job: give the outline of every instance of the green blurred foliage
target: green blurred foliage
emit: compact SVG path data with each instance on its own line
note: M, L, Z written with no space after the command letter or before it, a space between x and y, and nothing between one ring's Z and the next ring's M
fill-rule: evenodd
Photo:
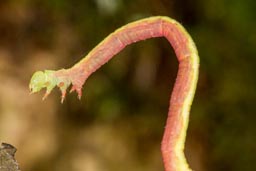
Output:
M106 36L117 28L129 22L137 19L155 15L165 15L174 18L183 24L196 42L200 57L200 75L198 87L192 108L186 148L187 157L193 169L199 171L249 171L256 170L255 144L256 138L255 92L256 36L255 28L256 4L254 0L207 0L138 0L134 1L120 0L21 0L0 0L0 55L3 60L8 60L8 66L4 63L0 65L2 82L6 82L6 77L21 81L22 85L28 84L29 78L34 70L66 68L71 66L79 60ZM177 72L177 63L174 53L166 40L160 38L130 45L106 65L89 78L83 90L84 95L81 101L76 100L76 95L69 95L63 105L53 102L45 108L37 95L35 105L32 111L53 111L54 129L50 130L56 140L53 152L47 156L42 156L35 161L26 161L26 152L20 158L23 162L24 170L85 170L74 167L69 161L73 158L79 161L96 159L100 162L92 162L92 167L84 167L91 171L104 170L127 170L140 171L163 170L160 155L160 143L168 108L168 100ZM1 101L0 116L5 116L4 108L7 104L4 95ZM84 160L78 160L84 156L81 151L87 151L92 158L86 156ZM16 140L21 150L26 140ZM3 58L3 51L11 55L7 58ZM0 140L5 138L4 133L0 133ZM31 137L30 141L36 141L36 137ZM32 118L36 117L37 113L33 113ZM26 94L20 97L26 99ZM19 104L19 99L13 98ZM104 144L104 138L108 143ZM6 93L10 96L15 94ZM54 101L60 100L55 97Z

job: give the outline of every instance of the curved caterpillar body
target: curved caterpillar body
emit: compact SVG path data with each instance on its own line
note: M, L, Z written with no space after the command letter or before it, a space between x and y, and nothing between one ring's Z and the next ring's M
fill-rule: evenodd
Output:
M171 44L176 54L179 63L179 67L177 76L173 91L172 91L166 125L162 142L161 148L165 171L189 171L190 169L187 163L183 152L186 134L189 118L190 107L194 96L198 77L199 61L198 53L195 45L191 37L181 25L176 21L168 17L158 16L147 18L130 23L118 29L106 38L89 53L86 57L69 69L64 69L56 71L39 71L34 74L32 78L29 86L32 93L38 92L43 88L47 89L44 98L47 96L56 85L61 89L63 102L66 94L66 89L72 84L71 92L72 91L76 90L80 99L82 86L91 73L95 71L99 68L128 45L138 41L156 37L165 37Z

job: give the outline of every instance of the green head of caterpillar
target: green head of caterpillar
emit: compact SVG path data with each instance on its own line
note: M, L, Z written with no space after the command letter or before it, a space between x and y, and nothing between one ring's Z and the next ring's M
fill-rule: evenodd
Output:
M70 79L67 78L69 77L63 76L64 77L57 75L57 72L52 70L46 70L44 71L38 71L34 73L30 81L29 87L31 94L34 93L39 92L41 89L46 88L46 92L44 96L43 95L43 100L47 97L55 86L58 86L60 89L62 94L61 98L63 99L61 100L63 103L66 94L66 90L69 86L71 83Z

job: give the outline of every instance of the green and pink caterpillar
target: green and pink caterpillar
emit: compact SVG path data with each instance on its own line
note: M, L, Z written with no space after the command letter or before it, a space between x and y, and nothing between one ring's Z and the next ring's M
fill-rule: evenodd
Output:
M178 72L175 84L171 96L169 108L166 125L162 142L161 149L165 170L166 171L187 171L191 170L186 161L184 153L184 147L189 118L189 114L195 91L198 78L199 60L197 49L191 37L182 26L176 21L168 17L158 16L147 18L130 23L118 29L107 37L98 45L85 57L79 62L69 69L63 69L56 71L49 70L43 71L38 71L32 76L29 87L32 93L39 92L42 88L46 88L46 93L43 99L47 97L56 85L60 88L62 95L62 103L66 94L66 89L72 84L71 92L75 90L78 94L78 97L81 98L82 92L81 90L83 85L87 78L115 55L128 45L138 41L156 37L165 37L171 44L176 54L179 64Z

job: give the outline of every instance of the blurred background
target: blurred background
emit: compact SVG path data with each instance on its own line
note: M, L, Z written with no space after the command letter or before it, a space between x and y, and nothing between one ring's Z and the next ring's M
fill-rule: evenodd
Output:
M177 72L177 61L173 50L164 38L157 38L130 45L103 67L89 78L83 88L83 96L81 101L77 100L75 93L68 95L64 103L60 105L60 91L55 89L45 102L41 100L44 92L29 96L28 84L31 76L37 70L68 68L77 62L105 37L119 27L137 19L155 15L164 15L174 18L183 24L195 41L201 58L200 65L200 76L197 90L192 108L185 151L188 160L192 168L197 171L249 171L256 170L256 144L256 121L255 109L256 93L255 89L256 81L255 73L256 59L256 21L256 3L252 0L140 0L133 1L118 0L0 0L0 141L9 143L19 148L16 157L23 171L164 171L160 151L160 145L168 109L168 102Z

